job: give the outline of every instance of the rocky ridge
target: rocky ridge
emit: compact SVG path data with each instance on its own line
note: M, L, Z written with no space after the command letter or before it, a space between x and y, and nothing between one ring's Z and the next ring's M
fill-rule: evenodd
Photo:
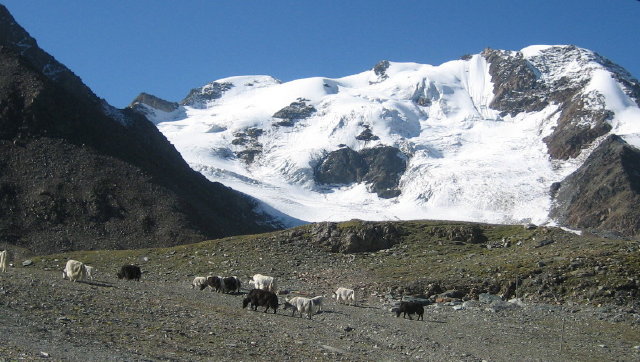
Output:
M194 107L195 108L205 108L208 101L209 102L218 99L227 91L233 88L233 84L226 82L212 82L202 87L192 89L189 93L180 103L181 105Z
M602 96L595 92L588 92L584 89L589 83L592 72L600 66L613 64L598 55L573 46L555 47L541 51L540 55L525 60L521 52L510 52L487 49L482 54L491 65L489 69L493 81L496 86L491 107L506 114L516 115L522 112L537 112L552 104L558 105L558 116L557 125L551 135L544 137L550 157L559 159L575 158L585 148L598 138L608 133L611 129L609 122L614 116L612 111L606 109ZM614 74L627 75L627 82L623 83L628 94L637 93L640 84L625 72L621 73L618 68ZM568 69L571 62L579 63L574 72L559 72L558 69Z
M175 149L151 122L131 109L117 110L96 97L74 74L37 46L34 40L13 19L4 6L0 8L0 16L3 36L0 40L0 183L0 247L13 246L30 249L33 253L48 253L66 250L111 248L115 249L182 244L220 236L272 230L280 224L272 224L273 219L255 211L259 203L218 183L211 183L190 168Z
M175 102L170 102L149 94L145 93L141 93L133 100L129 106L129 108L140 111L145 112L145 108L141 108L141 105L146 105L153 109L157 109L161 111L169 113L178 110L179 104Z

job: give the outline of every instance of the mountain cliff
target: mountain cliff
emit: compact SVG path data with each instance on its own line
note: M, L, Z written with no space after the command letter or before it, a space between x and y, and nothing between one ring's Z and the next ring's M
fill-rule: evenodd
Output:
M267 231L279 226L273 219L259 211L261 207L257 201L218 183L211 182L192 170L174 148L152 123L135 111L116 109L97 97L75 74L37 46L37 42L17 24L5 7L0 6L0 243L22 247L37 253L47 253L75 249L127 248L175 245L230 235Z
M589 155L608 145L607 138L617 134L616 142L631 150L640 146L640 84L627 71L588 49L564 46L532 46L516 51L490 49L436 66L412 63L379 62L371 70L337 79L319 77L283 82L269 76L239 76L217 80L194 90L171 112L156 107L150 102L136 102L134 106L145 112L192 166L211 180L220 181L264 201L280 211L305 221L336 221L354 218L377 220L426 218L505 223L530 222L601 231L612 230L625 235L635 235L639 231L632 221L617 222L616 218L639 219L623 210L632 210L632 198L618 197L613 212L605 219L577 217L581 213L596 213L605 204L579 202L579 198L566 196L595 180L573 174L595 162ZM635 187L613 188L612 195L637 194ZM620 166L615 172L633 179L632 168ZM599 177L600 187L608 187L606 177Z

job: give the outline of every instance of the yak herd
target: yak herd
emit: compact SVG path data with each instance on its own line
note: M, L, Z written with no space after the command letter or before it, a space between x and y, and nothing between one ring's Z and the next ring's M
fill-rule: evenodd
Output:
M256 312L258 307L264 307L265 314L270 308L275 314L280 304L278 298L278 293L276 281L274 277L259 274L255 274L248 283L252 288L243 300L242 307L247 309L247 305ZM191 288L197 288L203 290L208 287L217 292L228 293L240 293L241 283L240 279L235 276L226 277L218 276L197 276L192 281ZM297 296L284 300L283 310L292 310L292 317L298 313L300 317L305 316L311 320L313 314L322 311L324 296L307 297ZM402 301L395 311L397 318L402 314L404 318L412 319L411 315L416 314L419 320L423 320L424 309L422 305L414 302ZM356 305L355 291L349 288L339 287L332 296L338 304L342 303Z
M255 274L248 282L251 288L249 292L243 300L243 308L249 307L255 311L259 307L264 307L266 312L271 308L275 314L280 305L277 294L278 290L276 281L274 277L259 274ZM225 277L219 276L196 276L191 283L191 288L197 288L200 290L210 287L213 291L224 293L240 293L242 283L238 277L234 276ZM300 297L296 297L285 300L283 310L291 309L294 317L296 312L301 316L306 315L309 319L314 312L320 312L322 308L324 296L317 296L312 298ZM337 301L345 301L349 300L355 305L355 294L352 289L340 288L333 294Z
M242 301L242 307L247 309L247 305L256 312L258 307L264 307L266 312L271 308L275 314L280 305L278 297L278 290L276 281L274 277L259 274L255 274L248 283L251 288ZM202 290L209 287L214 291L222 293L241 293L242 284L239 278L235 276L224 277L220 276L196 276L190 286ZM283 310L292 310L292 316L298 313L300 317L307 316L310 320L314 313L322 311L324 296L317 296L310 298L298 296L284 300ZM76 260L68 260L62 273L63 279L68 279L73 282L89 279L93 280L94 268ZM420 303L402 301L395 311L397 318L402 314L404 318L412 319L411 315L416 314L419 320L423 320L424 308ZM341 287L334 292L332 296L338 304L345 303L356 305L355 290ZM135 265L123 265L116 274L119 279L132 280L140 280L142 273L139 267ZM7 251L0 251L0 272L6 272L7 262Z

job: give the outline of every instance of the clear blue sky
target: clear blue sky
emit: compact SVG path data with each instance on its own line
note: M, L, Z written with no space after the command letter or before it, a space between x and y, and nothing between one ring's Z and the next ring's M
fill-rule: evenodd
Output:
M437 65L486 48L517 50L532 44L572 44L593 50L626 68L636 78L640 77L640 1L634 0L470 0L466 1L374 0L174 0L0 0L27 31L36 38L40 46L74 71L98 95L118 107L124 107L139 93L144 91L168 100L179 101L193 88L217 79L236 75L269 74L284 81L311 76L341 77L369 69L380 60L407 61Z

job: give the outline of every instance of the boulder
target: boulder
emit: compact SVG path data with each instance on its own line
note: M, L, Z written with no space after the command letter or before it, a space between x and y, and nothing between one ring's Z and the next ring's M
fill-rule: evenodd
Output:
M501 297L497 295L486 293L482 293L480 294L479 295L479 299L478 299L480 303L489 304L496 302L502 301Z
M470 300L463 302L462 306L466 309L474 308L478 308L482 305L481 304L479 301L475 300Z
M425 306L432 304L432 303L429 299L425 298L416 297L410 296L403 296L402 299L403 302L411 302L419 304Z
M312 242L322 246L332 252L348 253L363 252L372 252L389 248L396 244L399 240L400 232L393 223L376 223L353 220L345 224L341 224L330 222L319 223L312 226L311 231L313 236Z

